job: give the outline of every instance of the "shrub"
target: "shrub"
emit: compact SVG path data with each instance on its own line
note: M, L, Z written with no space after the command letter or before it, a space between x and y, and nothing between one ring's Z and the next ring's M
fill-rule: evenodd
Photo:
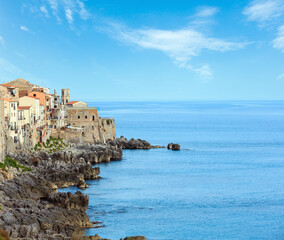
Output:
M0 229L0 240L10 240L8 232L4 230Z
M46 152L51 153L59 151L63 151L64 150L69 146L65 143L64 143L62 138L58 137L59 138L55 138L51 136L46 141L46 142L41 144L39 143L35 145L34 150L35 151L45 150Z
M17 170L22 169L22 172L32 171L32 168L27 167L22 165L18 163L19 162L15 160L8 156L6 156L4 163L8 168L11 167L19 169Z
M6 166L5 163L0 162L0 167L4 172L6 170Z

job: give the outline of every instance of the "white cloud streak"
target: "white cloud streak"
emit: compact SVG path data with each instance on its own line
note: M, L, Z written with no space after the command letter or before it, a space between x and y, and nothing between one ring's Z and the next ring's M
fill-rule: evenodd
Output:
M5 47L5 43L4 39L0 34L0 45L2 45L2 47Z
M20 26L20 29L24 31L29 32L30 30L25 26Z
M21 74L23 71L6 60L2 58L0 58L0 70L14 74Z
M83 1L79 1L79 0L77 1L80 11L79 9L79 14L82 20L83 19L85 20L88 19L90 15L88 11L86 10L85 5Z
M256 21L262 23L272 20L284 14L284 1L282 0L254 0L244 9L243 14L247 16L248 21Z
M59 23L61 23L62 8L64 10L64 14L66 19L71 26L74 22L74 17L77 13L79 15L80 19L85 20L89 18L90 16L89 12L87 10L85 5L84 0L47 0L48 4L52 11L52 13L56 18Z
M67 8L66 10L65 8L65 14L66 18L70 25L71 24L73 23L73 16L72 15L73 13L71 9Z
M218 14L218 8L216 7L204 7L200 9L195 15L195 17L209 17L214 16L217 12Z
M283 25L279 27L277 36L272 42L274 48L279 50L284 53L284 25Z
M203 76L212 77L212 72L209 66L205 65L199 68L195 68L188 62L194 57L198 56L203 51L207 51L224 52L239 49L244 47L249 43L237 42L233 42L221 39L206 36L202 33L192 28L188 28L173 30L147 29L131 29L115 23L110 23L108 31L109 35L124 43L143 48L161 51L167 55L180 67L189 69L198 73Z
M41 6L40 9L40 10L44 15L44 16L48 18L49 16L48 10L47 10L45 6Z
M284 73L280 74L277 78L277 80L281 80L284 79Z

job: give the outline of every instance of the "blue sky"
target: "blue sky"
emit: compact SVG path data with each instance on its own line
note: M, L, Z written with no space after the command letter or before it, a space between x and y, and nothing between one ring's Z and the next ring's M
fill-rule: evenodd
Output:
M86 1L82 0L0 0L0 81L5 82L21 77L34 83L57 89L70 87L72 100L112 101L129 100L272 100L284 99L284 0L232 0L228 1L152 0L90 0Z

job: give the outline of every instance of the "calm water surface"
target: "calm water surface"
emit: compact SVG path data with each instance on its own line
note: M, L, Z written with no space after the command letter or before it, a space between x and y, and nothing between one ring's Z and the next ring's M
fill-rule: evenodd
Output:
M124 151L123 161L106 164L100 164L102 180L89 182L91 187L84 192L90 196L90 205L87 211L91 221L101 221L106 227L87 231L88 235L97 233L104 238L116 239L132 235L142 235L150 239L223 239L284 239L284 102L267 102L157 102L135 103L91 103L90 105L99 106L101 115L106 117L113 116L116 121L117 135L146 139L153 144L166 144L170 142L179 142L184 150L177 152L161 149ZM63 191L78 191L75 187Z

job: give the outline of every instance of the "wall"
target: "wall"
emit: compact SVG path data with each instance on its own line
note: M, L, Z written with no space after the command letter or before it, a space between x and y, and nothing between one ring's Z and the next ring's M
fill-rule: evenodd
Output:
M4 107L4 102L2 98L2 97L4 94L4 92L0 91L0 161L1 163L4 159L5 153L5 134L4 130L5 124Z
M70 125L71 128L81 128L83 142L88 142L93 143L96 141L100 141L101 137L99 129L100 129L100 125L98 111L96 108L66 108L67 116L67 118L66 123Z
M113 118L101 118L100 121L101 125L100 132L101 130L102 141L104 142L108 140L114 140L116 137L115 122Z

